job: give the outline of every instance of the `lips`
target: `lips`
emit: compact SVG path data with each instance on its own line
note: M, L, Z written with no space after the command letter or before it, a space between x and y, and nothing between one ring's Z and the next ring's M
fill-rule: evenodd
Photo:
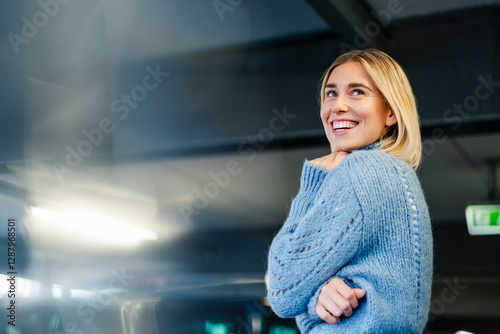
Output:
M332 128L334 132L339 132L352 129L352 128L356 127L359 123L355 121L351 120L335 120L331 122L332 124Z

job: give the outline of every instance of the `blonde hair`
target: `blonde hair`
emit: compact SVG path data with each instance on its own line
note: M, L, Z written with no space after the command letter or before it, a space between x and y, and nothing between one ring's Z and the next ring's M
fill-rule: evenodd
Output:
M391 126L386 128L380 139L380 150L398 157L404 160L415 169L418 168L421 158L422 147L419 120L414 93L403 69L395 60L385 53L381 51L373 49L368 49L364 50L354 50L341 55L333 63L327 70L322 79L322 84L320 94L321 104L325 99L325 87L329 79L331 72L338 66L350 62L357 62L361 64L383 97L386 104L395 115L397 123Z

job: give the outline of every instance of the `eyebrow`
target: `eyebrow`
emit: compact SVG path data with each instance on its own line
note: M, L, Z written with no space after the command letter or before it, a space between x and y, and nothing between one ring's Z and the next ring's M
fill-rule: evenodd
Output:
M347 86L350 88L362 87L371 91L373 90L371 89L367 86L365 84L353 82L354 83L351 83ZM335 83L325 84L325 88L335 88L338 86Z

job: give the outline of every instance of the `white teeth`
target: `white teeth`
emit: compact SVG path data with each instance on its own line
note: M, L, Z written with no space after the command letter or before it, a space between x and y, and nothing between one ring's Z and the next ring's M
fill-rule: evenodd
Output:
M333 125L334 130L341 129L347 129L354 128L357 124L357 123L349 121L335 121L334 120Z

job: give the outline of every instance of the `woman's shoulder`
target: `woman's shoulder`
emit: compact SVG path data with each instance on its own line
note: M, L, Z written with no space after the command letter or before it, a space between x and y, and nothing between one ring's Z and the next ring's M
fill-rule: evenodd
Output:
M349 174L351 181L359 191L368 187L374 190L389 187L393 187L400 183L409 181L418 183L418 179L415 172L410 165L401 159L385 152L378 150L362 150L352 152L345 160L347 173Z
M349 169L371 174L384 174L392 172L397 169L408 170L413 170L410 165L403 160L395 156L379 150L357 150L348 155L346 159Z

